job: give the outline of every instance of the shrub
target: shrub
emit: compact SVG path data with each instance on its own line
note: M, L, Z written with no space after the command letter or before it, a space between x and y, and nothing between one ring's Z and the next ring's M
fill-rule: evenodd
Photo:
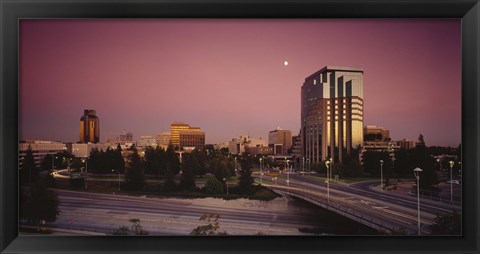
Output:
M223 183L222 183L215 178L216 177L210 177L206 182L204 189L207 194L219 194L223 193L224 189Z

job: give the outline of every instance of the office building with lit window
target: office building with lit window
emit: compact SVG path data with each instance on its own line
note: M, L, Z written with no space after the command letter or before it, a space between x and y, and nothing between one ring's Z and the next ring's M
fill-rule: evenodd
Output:
M359 68L347 67L327 66L307 77L301 89L301 114L302 156L308 159L312 162L320 162L332 157L336 161L342 161L345 156L351 154L352 149L363 144L363 69Z
M79 143L98 143L100 140L99 118L96 115L96 111L94 110L86 109L85 111L84 109L84 114L80 119L80 136Z
M180 150L184 147L193 145L189 145L195 143L198 147L196 148L200 149L200 142L202 142L202 135L203 137L203 145L201 145L201 149L203 149L205 142L205 133L201 131L199 127L191 127L190 125L183 123L171 123L170 141L173 146L176 150ZM184 134L182 139L181 134Z
M195 149L202 150L205 148L205 134L204 132L196 131L181 131L180 134L179 139L180 137L180 141L179 146L183 149L186 147L195 147Z

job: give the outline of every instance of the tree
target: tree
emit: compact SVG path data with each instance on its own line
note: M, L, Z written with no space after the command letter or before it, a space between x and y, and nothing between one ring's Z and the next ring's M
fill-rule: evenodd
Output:
M418 138L418 142L417 146L421 146L425 147L426 145L424 139L424 137L421 133Z
M251 176L252 172L251 170L253 162L250 153L246 150L242 155L240 159L240 162L241 168L239 172L240 174L239 185L239 189L242 194L247 194L251 192L253 181L253 177Z
M196 151L193 151L189 154L184 154L182 166L183 171L187 170L191 171L194 175L198 175L198 173L200 170L200 163L199 158Z
M173 174L175 175L179 173L180 169L180 162L179 157L175 152L174 147L171 145L169 145L166 151L166 158L171 168Z
M29 146L26 152L26 156L22 158L21 171L21 178L23 185L31 185L37 182L39 178L39 170L35 162L35 161L31 147Z
M322 162L314 162L309 165L307 164L309 163L305 162L305 171L308 172L309 168L308 168L310 165L310 170L319 173L317 174L326 175L327 166L325 165L325 161Z
M42 160L41 165L40 167L42 171L52 170L53 160L53 156L49 154L47 154Z
M165 170L165 181L163 185L162 191L165 192L172 192L176 190L176 184L174 180L174 175L169 164L167 164Z
M133 152L129 157L129 161L125 176L126 182L126 187L131 190L137 191L143 189L145 182L143 163L141 158L140 157L136 148L134 148Z
M412 174L412 168L410 168L411 161L410 160L410 155L412 152L406 149L402 148L396 152L395 157L395 162L394 173L400 177L404 177L409 176Z
M36 224L39 228L42 221L49 222L54 222L59 214L58 206L59 202L56 193L48 190L42 182L39 182L34 185L30 187L22 188L20 194L21 205L20 208L20 216L22 219L26 219L28 223Z
M218 230L220 226L219 223L220 215L216 214L205 214L198 220L202 221L206 221L207 224L205 225L198 226L197 228L193 229L190 235L195 236L204 236L223 235L227 235L226 231L220 232Z
M158 145L155 149L155 153L159 163L157 170L154 173L154 174L159 175L165 175L166 173L167 167L171 167L169 164L171 163L168 160L167 155L165 150L159 146ZM171 168L168 170L172 171L172 169Z
M206 182L204 189L207 194L219 194L223 193L223 183L217 180L217 178L211 177L210 176Z
M158 157L158 155L155 149L151 147L148 147L145 152L144 161L145 159L145 172L148 174L157 174L159 170L160 166L160 161Z
M116 236L137 235L147 235L149 234L147 231L143 230L143 228L140 223L140 219L131 219L128 221L132 223L132 226L131 224L130 228L126 226L121 226L117 229L108 234Z
M344 161L344 175L340 175L343 177L359 177L363 175L363 168L360 163L358 159L357 160L358 156L354 157L346 157Z
M191 168L184 168L182 171L180 185L181 188L186 191L196 191L196 186L194 178L194 174Z
M461 235L461 224L462 226L461 214L454 210L450 213L448 214L438 215L435 219L435 223L430 226L429 228L431 232L432 235Z
M114 169L122 173L124 173L125 169L125 161L122 154L122 150L120 144L118 144L116 149L114 153L113 169ZM111 169L110 170L111 172Z
M380 177L382 169L383 167L383 176L385 177L391 174L392 162L388 152L384 151L379 152L377 151L368 151L363 153L363 163L365 171L368 172L371 176ZM382 160L383 161L383 165L379 162Z
M438 183L438 178L434 168L435 161L432 156L428 153L423 139L423 135L420 135L419 139L419 143L412 151L412 158L410 168L413 169L419 167L424 171L420 175L420 189L425 190L434 191L438 191L437 185ZM416 191L416 188L413 189Z

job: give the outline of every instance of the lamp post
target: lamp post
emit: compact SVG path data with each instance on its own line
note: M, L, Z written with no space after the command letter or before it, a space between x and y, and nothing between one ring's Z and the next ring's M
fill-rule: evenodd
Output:
M382 192L384 188L383 187L383 162L385 161L381 160L378 162L380 162L381 170L381 187L380 185Z
M330 158L330 163L329 178L329 183L332 177L332 173L333 169L332 170L333 162L333 158Z
M289 185L289 181L290 183L289 178L290 172L288 160L286 162L287 167L285 168L288 169L288 172L286 172L287 176L287 181L286 179L287 185L288 187Z
M451 204L453 205L453 179L452 175L453 169L454 163L455 165L454 161L449 161L450 167L450 194L451 194L450 197Z
M419 189L419 185L420 177L419 173L423 171L423 170L417 167L418 168L413 169L415 177L416 177L417 183L417 215L418 221L417 219L418 229L418 235L422 234L421 233L420 218L420 202Z
M235 155L234 161L235 165L234 164L235 175L237 171L237 158Z
M81 161L85 163L85 190L87 190L88 182L88 158L85 159Z
M329 177L328 179L329 175L329 165L331 168L331 162L332 161L328 160L325 163L325 164L327 168L327 173L326 171L327 175L326 179L327 187L327 203L329 203Z
M259 159L260 163L260 173L262 173L262 158Z
M112 172L117 172L118 174L118 190L120 193L120 172L116 170L112 169Z
M69 158L68 161L68 172L71 172L71 167L70 169L71 161L73 159Z
M303 157L302 160L302 176L304 176L305 170L305 157Z
M223 177L223 179L225 182L227 195L229 195L228 184L225 177L224 179Z
M307 165L308 175L310 175L310 159L307 158L306 161L307 159Z

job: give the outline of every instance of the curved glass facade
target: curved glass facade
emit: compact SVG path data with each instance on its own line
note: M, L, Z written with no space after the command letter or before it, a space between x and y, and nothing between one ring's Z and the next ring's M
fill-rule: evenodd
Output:
M335 161L342 161L345 156L350 154L351 149L363 144L363 69L359 68L347 67L327 66L306 78L301 91L301 97L302 155L307 159L313 162L320 162L333 157Z

